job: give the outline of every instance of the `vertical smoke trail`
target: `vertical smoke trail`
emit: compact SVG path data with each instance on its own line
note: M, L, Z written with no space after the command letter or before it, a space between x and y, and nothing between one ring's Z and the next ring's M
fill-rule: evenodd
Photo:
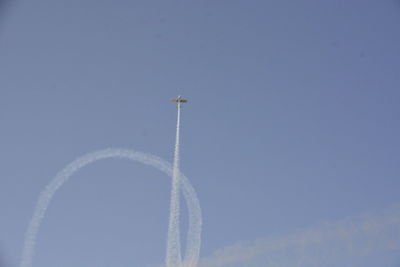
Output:
M32 267L33 260L37 236L43 219L54 195L57 191L75 172L89 164L102 159L113 158L121 158L139 162L143 164L152 166L172 177L173 175L173 169L169 163L156 156L139 152L123 149L108 149L90 153L78 158L61 170L56 176L45 188L42 192L35 207L33 216L28 227L25 239L20 265L20 267ZM202 215L200 205L198 199L194 190L186 176L178 171L181 185L181 189L186 200L188 209L189 221L187 236L188 241L187 243L185 255L183 262L183 267L196 267L198 263L200 250L201 238ZM179 262L177 266L182 266L181 262Z
M177 105L178 109L177 115L176 138L174 156L172 175L172 183L170 205L170 214L168 230L168 234L166 256L166 267L181 267L182 265L181 253L180 244L180 222L179 218L180 214L179 189L180 185L179 166L179 151L180 135L179 137L180 129L180 104L178 101Z

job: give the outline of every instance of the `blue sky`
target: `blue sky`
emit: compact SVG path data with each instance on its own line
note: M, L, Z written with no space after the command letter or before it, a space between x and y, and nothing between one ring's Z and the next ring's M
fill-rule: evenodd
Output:
M172 161L175 132L176 109L168 99L180 94L190 100L182 112L181 167L197 191L203 211L202 264L227 267L248 266L286 267L311 266L337 267L350 266L398 266L400 262L399 203L400 143L399 108L400 86L400 2L393 0L382 1L340 0L330 2L311 0L287 1L116 1L102 0L38 1L14 0L0 15L0 115L1 126L0 211L0 254L7 266L18 266L25 231L39 193L58 171L77 157L92 151L112 147L122 147L150 153ZM157 170L125 161L109 160L91 165L79 172L55 196L40 232L34 266L154 266L163 262L165 256L170 180ZM248 255L247 251L258 251L234 261L223 262L232 255ZM311 237L319 235L317 252ZM323 251L334 251L333 256L321 257ZM354 225L367 230L354 233ZM366 241L375 245L364 249ZM301 236L302 246L295 242ZM285 243L277 249L273 246Z

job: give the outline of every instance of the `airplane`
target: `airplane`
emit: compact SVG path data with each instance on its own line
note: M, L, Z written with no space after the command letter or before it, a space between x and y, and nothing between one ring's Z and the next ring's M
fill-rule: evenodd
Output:
M187 99L185 99L181 98L180 94L177 98L172 98L171 100L172 102L176 102L177 103L177 107L179 108L181 107L181 103L186 103L188 102Z

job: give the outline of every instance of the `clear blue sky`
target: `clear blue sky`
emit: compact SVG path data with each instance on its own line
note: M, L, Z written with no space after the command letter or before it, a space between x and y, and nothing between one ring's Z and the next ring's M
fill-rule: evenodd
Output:
M176 108L168 99L180 94L190 100L182 112L181 167L196 189L202 206L204 219L202 251L203 265L227 267L249 266L398 267L400 261L400 213L400 178L400 104L400 1L345 0L193 1L29 0L13 0L0 15L0 163L0 255L7 267L18 265L25 231L39 193L60 169L77 157L91 151L111 147L122 147L152 153L172 162L175 131ZM59 191L50 207L39 236L34 267L104 267L153 266L164 262L170 181L156 170L126 161L110 160L91 165L80 172ZM239 259L223 264L215 264L219 257L231 257L229 248L235 244L233 252ZM319 235L317 245L309 240ZM328 256L320 256L327 251L333 252ZM302 239L301 245L292 240Z

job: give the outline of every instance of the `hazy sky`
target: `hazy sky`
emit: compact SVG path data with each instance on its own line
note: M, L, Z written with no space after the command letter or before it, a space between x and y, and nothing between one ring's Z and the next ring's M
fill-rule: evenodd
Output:
M202 267L310 267L396 267L400 266L400 138L399 116L400 112L400 2L396 0L373 1L365 0L174 1L70 0L13 0L0 13L0 159L0 259L8 266L18 266L25 232L39 193L58 171L77 157L92 151L112 147L121 147L152 153L172 162L175 131L176 109L168 99L180 94L190 100L182 111L181 167L197 191L203 210ZM167 230L170 181L168 177L154 169L122 160L106 160L89 166L78 173L57 193L49 209L39 234L34 267L101 267L156 266L164 262ZM186 220L184 212L182 232Z

